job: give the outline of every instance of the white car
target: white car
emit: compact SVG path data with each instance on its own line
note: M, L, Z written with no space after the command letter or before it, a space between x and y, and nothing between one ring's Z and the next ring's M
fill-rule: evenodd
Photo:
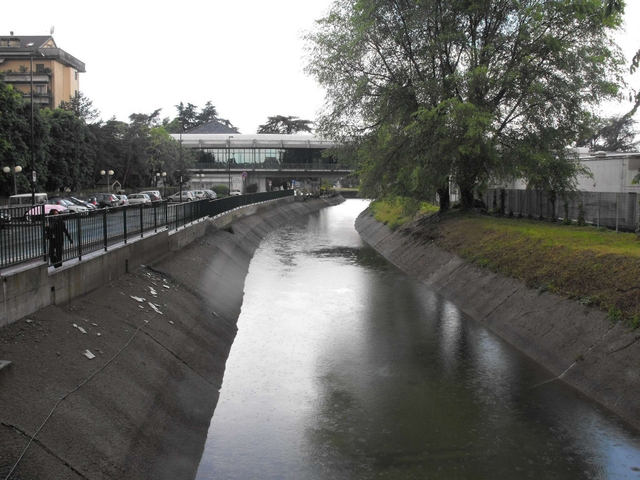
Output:
M60 205L64 207L68 210L73 213L88 214L88 208L84 206L78 205L69 200L60 198L54 198L50 200L50 204Z
M194 190L192 191L198 200L208 198L209 196L206 190Z
M230 196L237 196L242 195L242 192L239 190L235 189L230 191Z
M128 197L125 195L116 195L116 196L118 199L118 206L124 206L129 205Z
M148 191L143 191L138 193L150 195L149 196L151 201L160 201L163 199L159 190L150 190Z
M189 202L197 200L197 199L193 192L188 190L184 191L182 191L182 202ZM174 194L167 197L167 201L172 202L179 202L180 200L180 192L178 192Z
M127 197L128 199L129 205L137 205L141 204L147 206L151 204L151 200L149 196L147 194L143 194L139 193L140 194L131 194Z

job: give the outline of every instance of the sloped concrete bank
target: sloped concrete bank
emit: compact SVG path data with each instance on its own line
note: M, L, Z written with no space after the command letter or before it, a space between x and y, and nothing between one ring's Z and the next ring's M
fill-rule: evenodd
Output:
M475 320L481 323L551 370L550 380L566 382L617 413L637 428L640 428L640 383L638 379L640 372L640 333L630 331L624 324L612 324L603 312L583 306L577 302L561 298L553 294L533 291L517 280L499 276L487 270L476 267L411 233L410 229L399 229L393 232L373 218L368 209L356 219L356 228L364 240L402 270L433 288Z
M0 479L51 479L189 479L195 476L222 381L226 360L237 331L236 324L242 303L244 282L252 256L265 235L294 218L343 202L342 198L283 203L219 228L213 218L207 232L175 253L149 265L143 265L84 296L63 305L51 305L0 329L0 360L11 360L12 366L0 370Z

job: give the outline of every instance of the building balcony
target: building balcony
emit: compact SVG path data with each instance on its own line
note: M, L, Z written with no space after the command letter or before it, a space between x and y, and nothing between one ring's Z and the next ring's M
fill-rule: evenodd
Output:
M12 72L10 73L4 73L4 79L5 83L14 84L24 84L31 83L31 73L20 73ZM50 83L50 74L38 73L33 73L33 84L46 84Z
M52 102L52 97L51 93L34 93L34 103L43 106L50 106ZM29 100L31 97L29 93L22 92L22 96L25 100Z

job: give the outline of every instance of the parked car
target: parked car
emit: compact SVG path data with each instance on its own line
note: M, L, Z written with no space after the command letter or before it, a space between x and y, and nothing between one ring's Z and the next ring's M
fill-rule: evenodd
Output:
M237 196L242 195L242 192L239 190L235 189L230 191L230 196Z
M204 190L195 190L191 191L193 192L197 200L208 198L208 195L206 191Z
M149 190L151 191L146 191L138 192L142 194L147 194L152 202L157 201L161 201L162 197L160 191L156 190Z
M10 196L9 201L9 206L25 206L32 205L32 193L22 194L14 195ZM36 205L48 203L48 197L47 193L35 193L35 203Z
M57 205L65 207L69 212L76 213L87 214L89 209L87 207L75 204L75 203L68 199L59 197L49 199L48 204L53 205Z
M186 202L195 201L196 197L192 191L186 190L187 191L182 191L182 202ZM167 196L167 201L172 202L179 202L180 200L180 192L178 192L168 197Z
M215 191L211 190L205 190L206 193L207 191L208 197L208 198L213 199L217 199L217 195Z
M120 195L116 195L116 196L118 199L118 206L124 206L129 205L130 202L129 201L127 196L122 194Z
M147 206L151 204L151 200L147 194L137 193L139 194L132 194L128 196L129 205L138 205L142 204L143 206Z
M115 194L107 193L99 193L95 195L96 205L100 208L109 208L118 206L118 199Z
M95 210L97 207L93 204L88 201L86 201L79 199L75 197L69 197L66 199L77 205L83 206L88 208L89 210L90 211Z

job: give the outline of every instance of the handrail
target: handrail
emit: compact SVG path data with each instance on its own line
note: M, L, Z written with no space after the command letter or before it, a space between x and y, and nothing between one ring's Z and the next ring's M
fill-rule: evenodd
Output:
M247 171L260 170L283 171L295 170L302 171L341 171L350 172L354 168L345 164L298 163L300 164L278 163L250 163L252 162L242 163L212 162L210 163L196 163L191 171L209 170L226 171Z
M174 204L166 201L154 202L148 207L141 205L122 206L85 212L60 215L72 241L62 237L62 255L61 262L76 258L82 259L87 254L102 250L107 250L117 244L126 243L132 239L155 233L167 229L171 231L202 218L215 216L239 207L294 195L293 189L228 197L220 199L204 199L196 201ZM0 208L0 269L18 265L38 259L43 259L53 265L50 249L55 248L48 239L46 226L50 216L43 215L44 205L35 206Z

